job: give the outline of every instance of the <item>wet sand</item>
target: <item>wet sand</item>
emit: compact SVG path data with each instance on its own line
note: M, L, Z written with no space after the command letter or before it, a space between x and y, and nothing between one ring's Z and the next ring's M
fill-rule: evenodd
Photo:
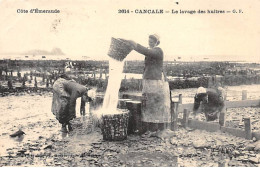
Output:
M126 141L113 142L103 141L101 132L99 128L95 128L93 132L85 135L81 135L76 133L60 133L61 126L51 112L51 107L52 93L47 92L38 94L36 93L17 96L6 96L0 98L1 119L0 122L0 166L64 166L68 167L83 166L126 166L130 167L135 166L184 166L188 167L193 166L201 167L206 166L220 166L224 164L227 166L250 166L252 167L259 166L260 150L260 142L251 141L218 132L212 133L204 131L180 128L177 132L166 131L162 133L152 134L146 134L142 136L134 135L129 135ZM242 108L242 110L230 110L228 120L234 122L234 114L239 121L248 113L252 115L253 112L255 116L253 127L259 126L259 108ZM25 136L12 138L9 136L20 128L25 132Z

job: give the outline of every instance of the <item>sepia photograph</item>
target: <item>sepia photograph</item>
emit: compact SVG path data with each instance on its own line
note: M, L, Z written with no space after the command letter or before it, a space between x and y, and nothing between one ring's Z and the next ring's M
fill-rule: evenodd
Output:
M56 167L150 167L260 167L260 4L259 0L137 0L21 0L0 0L0 152L0 167Z

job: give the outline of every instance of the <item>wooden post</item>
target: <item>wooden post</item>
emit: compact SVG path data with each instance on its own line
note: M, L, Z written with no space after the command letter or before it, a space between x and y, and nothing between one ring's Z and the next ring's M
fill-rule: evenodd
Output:
M227 99L227 91L225 89L224 96L224 101L228 100Z
M208 85L207 86L208 88L212 87L212 77L209 77L208 80Z
M102 70L100 68L100 77L98 78L102 79Z
M250 118L244 118L245 132L245 138L250 140L251 138L252 140L252 135L251 122Z
M225 159L223 153L221 153L220 158L218 162L218 167L225 167Z
M174 102L171 102L171 111L170 109L171 115L171 119L170 128L169 129L173 130L174 127L173 126L174 110Z
M224 107L220 113L219 118L219 122L220 126L225 126L226 114L226 106L224 106Z
M47 77L46 82L46 88L50 87L49 86L49 79Z
M187 129L188 125L189 111L186 109L184 109L183 115L183 119L182 124L185 129L186 127Z
M42 82L45 82L45 75L43 73L42 78Z
M50 82L51 86L53 85L52 78L50 78Z
M217 76L215 74L214 77L213 86L216 86L217 82Z
M247 90L243 90L242 93L242 100L247 100Z
M164 123L163 128L164 129L171 129L171 122L169 123Z
M178 115L178 109L179 103L177 102L172 102L171 107L171 130L175 131L176 129L177 131L177 127Z
M182 104L182 94L179 94L179 104Z
M138 79L138 89L139 91L142 90L142 79Z
M35 81L34 85L37 90L38 85L37 87L37 80L35 75L34 83Z
M141 121L141 102L137 101L126 101L126 106L129 111L129 118L128 131L130 134L133 133L141 134L145 132L147 129L148 128L143 126L147 124Z

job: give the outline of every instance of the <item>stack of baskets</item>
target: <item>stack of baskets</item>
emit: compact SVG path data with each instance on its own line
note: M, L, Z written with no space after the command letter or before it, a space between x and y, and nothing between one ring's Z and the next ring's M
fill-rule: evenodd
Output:
M102 118L102 123L101 128L104 140L112 141L116 141L125 140L127 137L128 122L129 116L129 111L127 110L123 110L122 108L122 113L120 114L113 114L103 115Z
M124 60L127 55L133 50L132 46L127 41L123 39L117 39L112 37L111 40L110 48L108 52L108 55L113 58L119 61L120 61Z
M79 135L83 135L91 133L93 131L94 125L93 118L89 116L90 117L82 117L74 118L74 119L70 121L72 129L73 132L79 134Z

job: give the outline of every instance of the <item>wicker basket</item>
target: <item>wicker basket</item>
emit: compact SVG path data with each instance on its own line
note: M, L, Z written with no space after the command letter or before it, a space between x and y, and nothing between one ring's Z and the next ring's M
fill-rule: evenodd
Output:
M108 55L113 58L119 61L120 61L124 60L127 55L134 49L132 47L126 40L122 39L117 39L112 37L111 40L110 48L108 52Z
M129 111L127 110L122 110L122 114L116 114L112 115L112 114L102 116L102 123L101 128L104 140L112 141L116 141L125 140L127 137L127 132L129 115Z
M70 121L72 129L72 132L76 133L80 135L83 135L91 133L93 130L94 122L93 124L93 119L91 117L87 117L85 120L80 117L76 118L74 118L74 119Z

